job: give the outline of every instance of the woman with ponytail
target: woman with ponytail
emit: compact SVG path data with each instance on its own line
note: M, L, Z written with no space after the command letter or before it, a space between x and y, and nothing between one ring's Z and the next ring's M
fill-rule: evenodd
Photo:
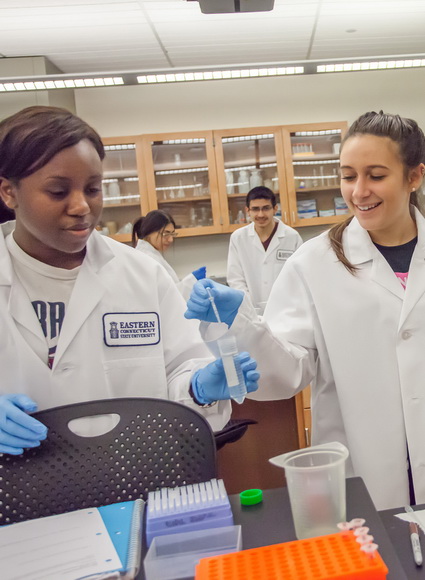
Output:
M354 122L342 142L340 157L341 192L352 214L349 219L317 237L306 242L288 259L274 285L262 319L258 319L243 297L228 288L212 286L216 304L221 314L232 305L232 317L227 313L232 332L237 333L240 348L248 349L257 360L261 374L260 389L251 397L257 399L290 398L311 383L312 391L312 441L316 444L338 440L350 450L348 474L363 477L378 510L425 501L425 220L419 209L425 164L425 136L415 121L392 114L368 112ZM186 316L213 321L203 281L195 285Z

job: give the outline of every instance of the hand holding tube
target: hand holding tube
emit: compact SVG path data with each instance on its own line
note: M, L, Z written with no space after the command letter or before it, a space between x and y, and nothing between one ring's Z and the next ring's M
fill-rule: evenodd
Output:
M0 453L5 453L15 455L23 453L24 448L30 448L38 446L41 440L45 439L47 435L47 428L40 422L26 413L36 411L37 407L36 403L30 399L27 395L21 394L7 394L0 397Z
M232 325L244 296L243 292L215 282L207 278L194 283L190 297L187 303L187 310L184 317L191 319L197 319L210 322L217 322L217 317L213 310L211 300L206 288L211 288L210 292L214 298L215 304L220 316L221 321L226 323L229 327Z
M217 359L202 369L195 372L192 379L192 389L196 399L202 405L208 404L218 400L227 400L231 398L223 365L222 359ZM236 358L240 364L242 369L245 381L247 392L252 392L258 390L258 381L260 374L257 370L257 362L246 352L237 354Z

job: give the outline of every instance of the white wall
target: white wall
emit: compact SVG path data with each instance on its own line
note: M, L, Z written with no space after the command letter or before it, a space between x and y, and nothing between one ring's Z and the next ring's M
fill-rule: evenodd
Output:
M380 109L416 119L425 128L425 111L423 104L425 69L413 69L372 72L345 73L257 79L201 82L175 84L93 89L79 89L76 93L76 105L78 114L95 126L102 136L116 136L142 133L242 127L282 124L346 120L350 122L367 110Z

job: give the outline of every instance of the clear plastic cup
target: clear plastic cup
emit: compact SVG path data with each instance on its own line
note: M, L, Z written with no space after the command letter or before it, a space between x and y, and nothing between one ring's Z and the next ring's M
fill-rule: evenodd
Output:
M286 453L270 459L270 462L279 467L283 467L285 472L296 535L298 539L304 539L338 532L337 524L346 520L345 463L349 453L347 448L339 442L332 442Z

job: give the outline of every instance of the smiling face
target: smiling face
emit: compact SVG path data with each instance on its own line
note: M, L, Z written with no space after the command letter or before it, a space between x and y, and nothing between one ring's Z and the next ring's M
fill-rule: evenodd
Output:
M16 222L14 237L17 244L29 255L40 261L53 266L70 269L80 265L84 258L87 240L98 222L102 208L102 162L96 150L88 140L82 140L74 146L62 150L40 169L16 183L4 178L0 178L0 195L8 207L15 210Z
M416 234L416 227L410 213L409 203L411 191L420 185L422 179L423 163L412 169L406 169L401 158L398 144L386 137L365 134L351 136L343 145L340 157L341 173L341 192L349 208L357 218L361 226L368 231L373 241L385 245L398 245L410 241Z
M277 210L277 206L273 206L271 200L264 198L258 198L250 201L249 206L247 210L257 232L264 231L272 231L274 227L275 223L273 218Z

